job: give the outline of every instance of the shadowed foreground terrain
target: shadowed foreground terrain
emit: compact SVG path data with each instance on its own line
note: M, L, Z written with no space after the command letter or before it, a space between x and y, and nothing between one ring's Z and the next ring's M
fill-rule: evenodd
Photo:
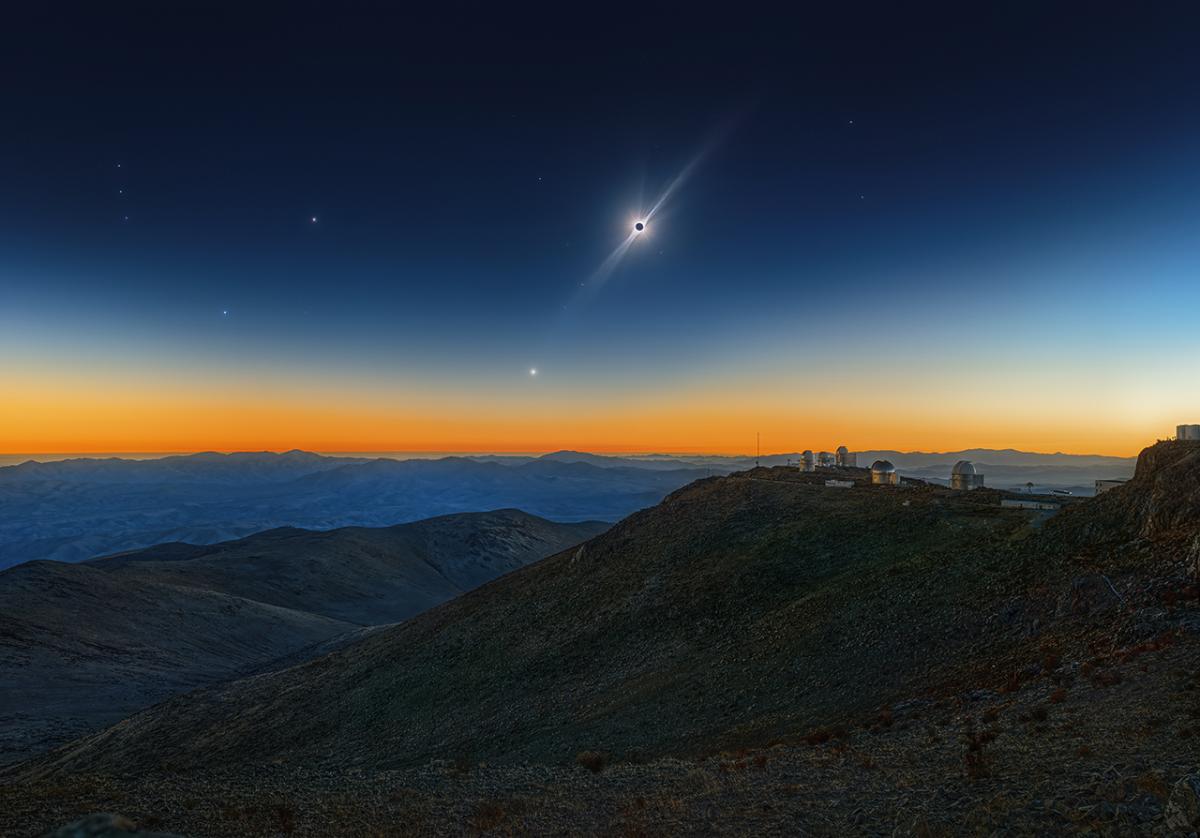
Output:
M0 762L25 756L111 723L173 694L266 667L288 665L340 646L382 624L398 622L496 577L580 542L608 527L605 523L558 524L514 510L448 516L384 529L345 528L324 533L286 528L212 546L170 544L85 563L29 562L0 573Z
M32 834L90 811L117 810L163 830L192 834L389 834L415 831L792 834L1105 831L1114 834L1181 829L1200 811L1196 750L1200 721L1200 586L1200 444L1162 443L1142 453L1135 479L1122 488L1067 508L1043 525L1024 511L998 508L994 492L958 494L930 486L870 487L835 489L789 469L763 469L695 483L587 542L308 663L183 695L10 771L0 798L0 826Z

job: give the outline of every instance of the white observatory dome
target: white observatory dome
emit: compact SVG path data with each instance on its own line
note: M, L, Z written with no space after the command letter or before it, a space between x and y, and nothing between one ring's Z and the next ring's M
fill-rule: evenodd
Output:
M953 466L950 478L950 485L952 489L966 491L984 487L984 476L979 472L971 461L965 460L960 460Z

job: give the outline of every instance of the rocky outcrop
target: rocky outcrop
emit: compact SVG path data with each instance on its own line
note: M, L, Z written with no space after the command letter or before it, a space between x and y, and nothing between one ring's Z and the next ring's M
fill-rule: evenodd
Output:
M1200 559L1200 442L1166 441L1144 449L1139 457L1134 478L1117 488L1067 509L1047 524L1047 534L1059 545L1068 544L1074 547L1114 548L1134 541L1149 542L1170 548L1169 554L1185 560L1190 553L1193 564Z
M1166 825L1172 829L1194 833L1200 828L1200 773L1192 773L1181 778L1172 789L1165 814Z

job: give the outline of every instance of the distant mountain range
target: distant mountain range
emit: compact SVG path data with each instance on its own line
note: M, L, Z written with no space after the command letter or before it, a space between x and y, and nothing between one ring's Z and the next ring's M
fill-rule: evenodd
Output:
M36 559L77 561L166 542L210 544L278 527L325 529L349 526L387 526L441 515L516 507L556 521L618 520L631 512L656 503L669 492L711 472L700 467L635 467L616 460L603 468L591 463L551 457L508 463L455 457L436 460L346 459L291 450L286 453L199 454L150 460L80 459L44 463L30 462L0 469L0 569Z
M384 529L347 528L324 532L285 528L207 547L173 543L86 563L30 562L0 573L0 755L0 763L90 731L177 692L258 669L295 664L371 633L369 626L399 622L503 574L576 544L608 528L600 523L558 524L514 510L441 517Z
M1082 494L1091 494L1095 479L1129 478L1133 473L1137 457L1026 452L1013 449L976 449L943 452L905 452L881 449L856 452L858 466L867 467L877 459L889 459L904 475L947 482L954 463L964 459L973 461L984 474L993 476L991 484L1002 488L1023 487L1030 481L1039 489L1069 489ZM776 466L800 462L802 452L780 453L759 457L704 455L678 455L656 454L629 456L605 456L573 451L558 451L539 458L495 456L477 459L510 464L524 463L548 459L564 462L584 462L602 467L620 466L656 469L703 469L715 474L726 474L756 466Z
M347 526L388 526L438 515L511 507L559 521L600 520L614 522L700 477L730 473L754 466L752 457L644 455L610 456L563 450L538 457L492 456L399 460L385 458L331 457L302 451L221 454L205 453L145 460L84 458L41 463L32 461L0 469L0 569L34 559L77 561L166 542L210 544L277 527L328 529ZM879 458L890 459L903 474L944 483L955 460L972 459L992 486L1017 487L1032 481L1038 489L1061 489L1089 495L1096 478L1129 477L1135 459L974 449L941 453L867 451L857 454L860 466ZM799 452L760 457L763 466L799 461Z

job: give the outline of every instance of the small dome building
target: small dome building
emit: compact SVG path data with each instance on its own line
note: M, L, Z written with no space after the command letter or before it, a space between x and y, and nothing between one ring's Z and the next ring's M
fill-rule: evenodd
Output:
M953 466L950 480L952 490L966 491L983 487L984 483L984 476L978 472L973 463L967 460L960 460Z
M850 452L845 445L838 447L836 451L836 464L840 467L856 467L857 462L855 453Z
M806 472L813 472L816 468L816 459L812 450L805 450L802 454L802 470Z
M871 480L873 485L899 485L899 476L894 465L889 460L876 460L871 467Z
M818 464L822 467L828 468L833 467L836 463L834 455L826 451L821 451L818 456Z

